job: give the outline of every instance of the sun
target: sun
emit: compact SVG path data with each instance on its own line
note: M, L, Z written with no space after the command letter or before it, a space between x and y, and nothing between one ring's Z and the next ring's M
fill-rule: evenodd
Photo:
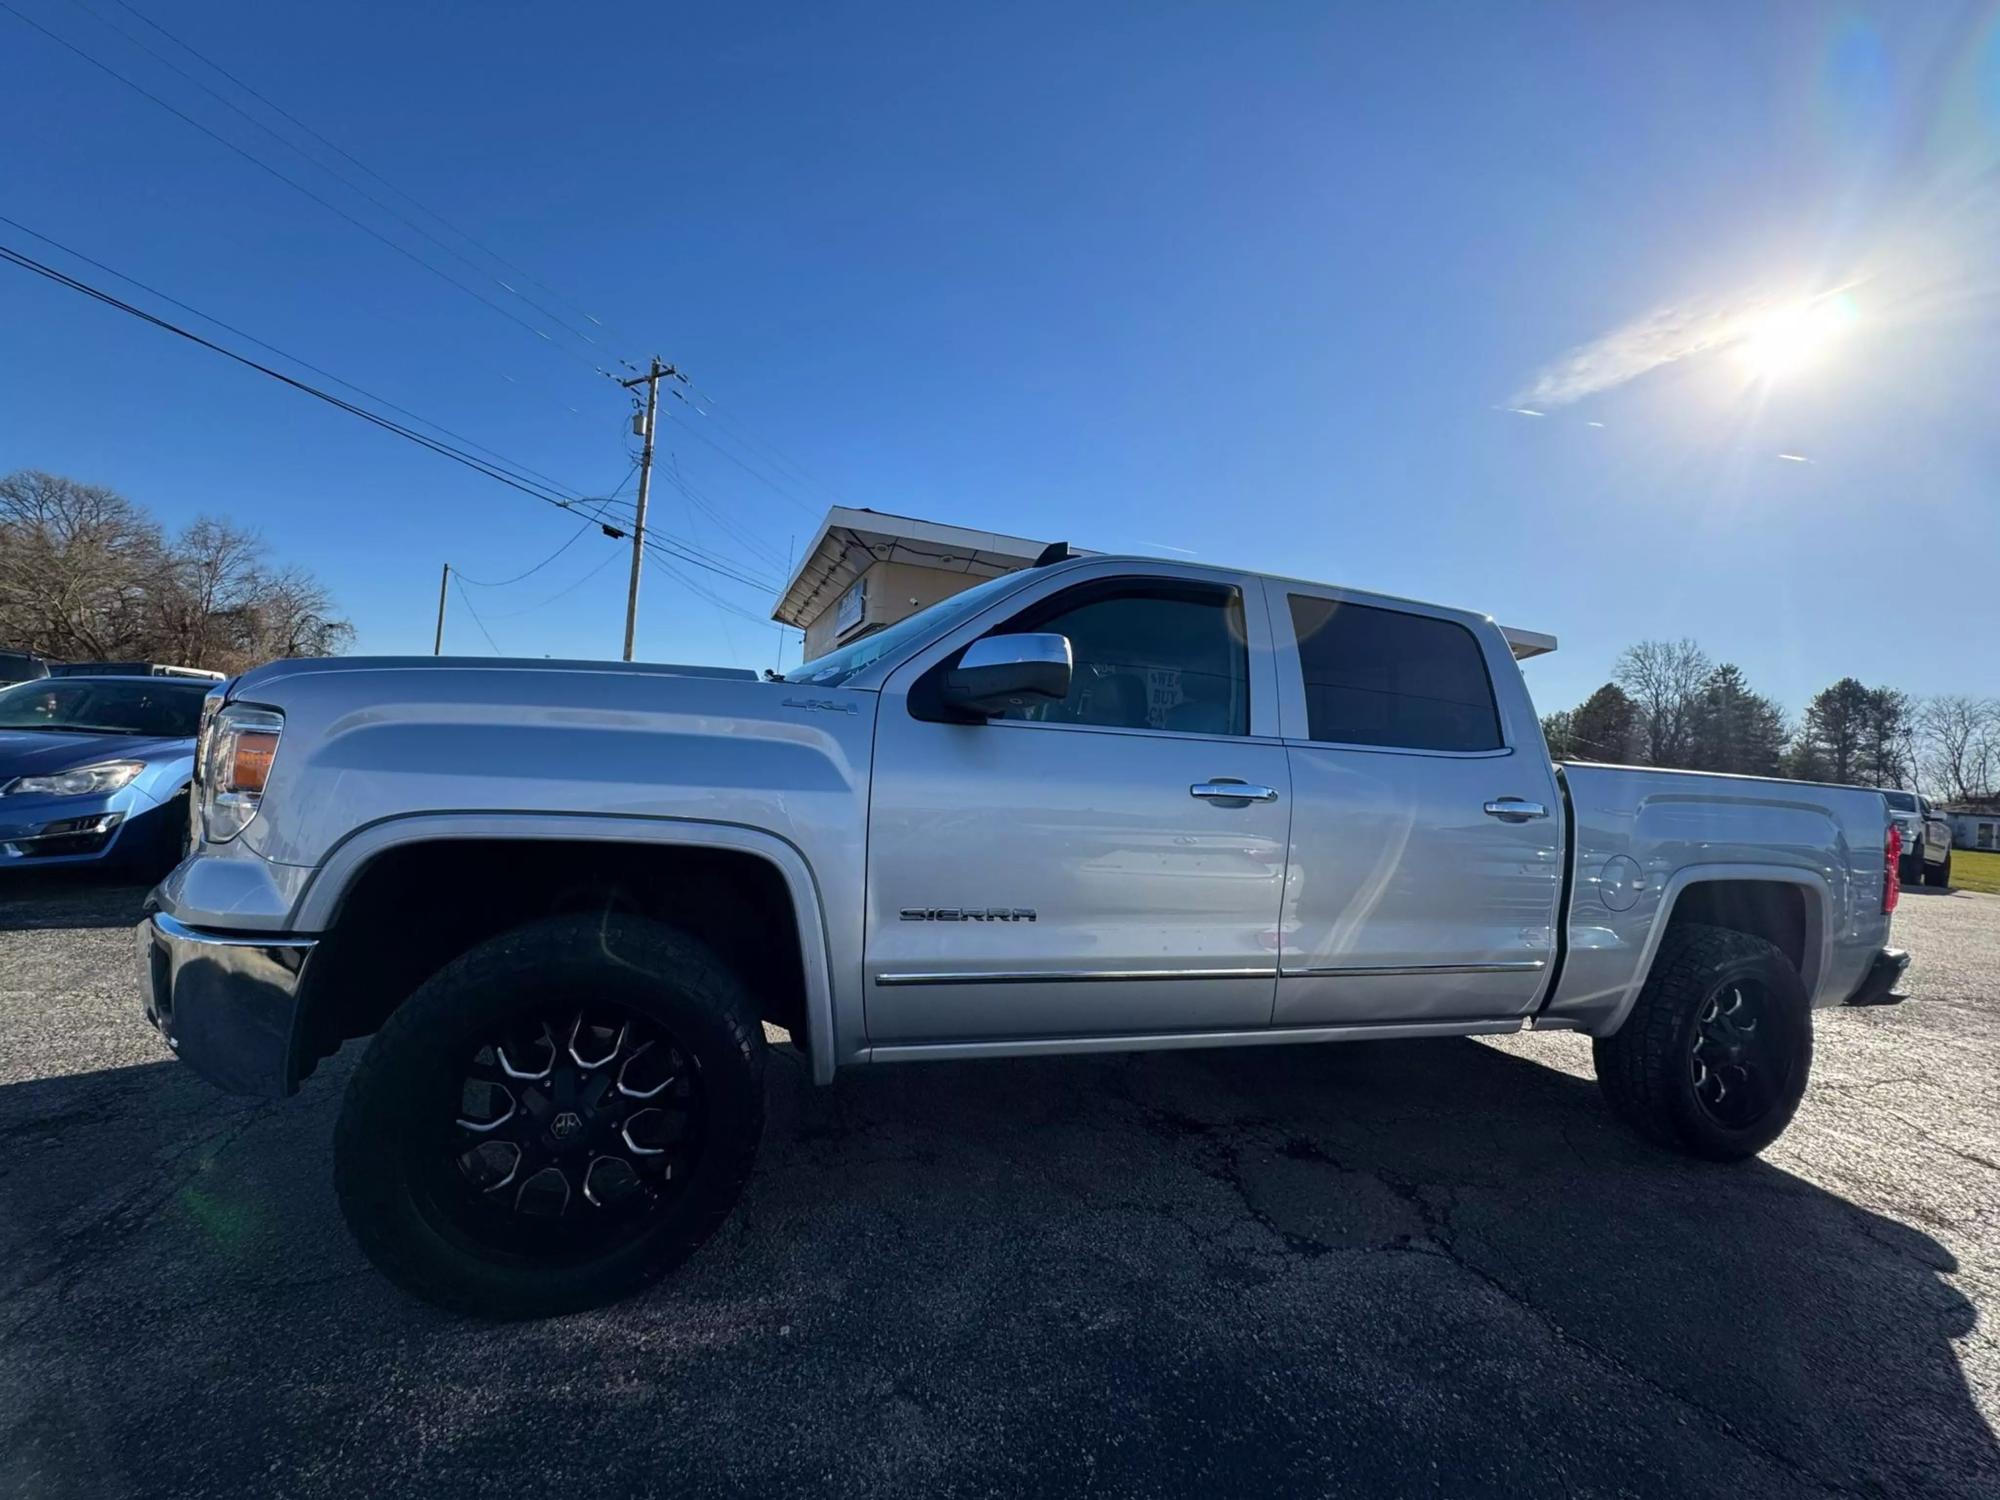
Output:
M1852 297L1841 291L1777 305L1749 317L1731 350L1759 379L1781 379L1819 363L1852 325L1857 315Z

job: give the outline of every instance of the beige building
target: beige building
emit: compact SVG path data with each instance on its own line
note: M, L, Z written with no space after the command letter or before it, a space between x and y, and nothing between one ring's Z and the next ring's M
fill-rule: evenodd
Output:
M833 506L781 596L772 618L805 633L803 660L810 661L986 579L1032 565L1050 544L1041 541L855 508ZM1502 627L1516 657L1523 659L1556 649L1554 636Z
M777 621L805 632L804 660L812 660L977 583L1031 565L1048 544L1028 539L855 508L833 507L772 612Z

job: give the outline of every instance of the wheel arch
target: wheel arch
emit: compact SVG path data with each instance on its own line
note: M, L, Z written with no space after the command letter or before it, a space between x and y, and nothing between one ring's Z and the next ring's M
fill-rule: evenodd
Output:
M1663 938L1673 926L1697 923L1738 930L1774 943L1798 971L1809 998L1815 997L1830 966L1833 935L1831 891L1820 872L1793 866L1718 864L1685 867L1669 878L1631 980L1615 1008L1590 1030L1597 1037L1617 1032L1633 1008L1651 972Z
M802 1035L815 1083L831 1081L836 1051L827 927L818 884L798 848L765 830L696 820L481 812L392 818L358 829L328 854L296 901L287 924L292 931L322 934L293 1031L292 1078L302 1078L346 1036L370 1031L431 971L473 941L550 910L587 909L583 904L534 907L537 900L567 900L579 891L690 927L732 957L766 966L763 978L784 991L773 1019ZM464 873L494 878L489 900L444 900L424 878ZM390 918L426 923L396 962L397 946L376 943L372 928ZM752 919L725 932L707 932L740 896ZM698 921L665 904L667 895L693 893ZM771 927L781 926L796 948L771 943Z

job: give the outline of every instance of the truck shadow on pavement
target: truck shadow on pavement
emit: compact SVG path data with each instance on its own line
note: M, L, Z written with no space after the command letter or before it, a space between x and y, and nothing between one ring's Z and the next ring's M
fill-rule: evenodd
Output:
M596 1492L814 1494L1358 1492L1411 1494L2000 1493L2000 1451L1970 1394L1952 1342L1974 1332L1974 1307L1944 1279L1956 1263L1938 1240L1763 1162L1716 1168L1656 1154L1610 1124L1589 1080L1471 1041L1448 1041L880 1068L814 1091L789 1047L773 1052L770 1129L749 1195L715 1240L654 1293L601 1313L509 1328L466 1323L408 1301L368 1270L340 1227L329 1183L330 1127L351 1052L284 1106L224 1099L171 1062L0 1087L0 1490L7 1493L484 1494L587 1482Z
M0 932L29 930L82 929L137 925L151 884L129 878L65 870L0 870Z

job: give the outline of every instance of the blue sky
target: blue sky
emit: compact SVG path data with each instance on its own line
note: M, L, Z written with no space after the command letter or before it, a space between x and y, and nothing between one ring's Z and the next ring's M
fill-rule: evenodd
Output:
M2000 690L2000 255L2000 33L1995 4L1862 6L656 5L132 3L487 245L602 322L606 353L666 357L692 373L710 415L677 403L661 450L732 529L658 487L655 524L773 579L831 499L1104 548L1185 549L1201 557L1467 605L1564 641L1529 677L1544 711L1580 699L1635 638L1692 635L1792 707L1842 673L1922 692ZM542 341L0 12L0 212L586 493L604 492L629 469L628 403L575 340ZM249 524L329 583L368 651L428 651L439 562L494 580L528 569L575 529L563 515L16 269L0 266L0 470L35 466L118 488L173 524L207 511ZM542 317L200 93L82 7L202 72L113 0L6 0L532 322ZM471 592L494 638L513 654L617 654L625 568L593 534L516 587ZM768 665L778 636L654 573L646 579L641 655ZM1772 311L1838 290L1853 316L1804 369L1767 381L1733 348ZM0 241L111 286L102 276L1 225ZM723 599L761 620L772 593L709 579ZM455 599L449 649L488 649ZM694 436L698 432L784 485L764 484Z

